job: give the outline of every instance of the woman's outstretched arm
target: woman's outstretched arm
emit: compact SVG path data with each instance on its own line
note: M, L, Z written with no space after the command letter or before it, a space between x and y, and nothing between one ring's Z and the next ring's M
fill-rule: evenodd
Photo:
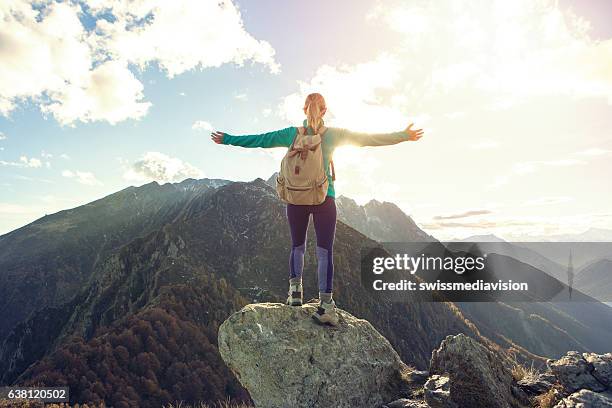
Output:
M423 129L412 129L414 124L412 122L405 130L397 132L385 133L372 133L356 132L345 129L341 129L339 144L351 144L359 146L382 146L395 144L406 141L415 141L420 139L423 135Z
M247 135L239 136L235 135L231 135L225 132L215 131L211 133L211 138L215 143L220 144L239 146L249 148L254 148L259 147L263 148L284 147L290 147L297 132L297 127L288 127L288 128L261 134Z

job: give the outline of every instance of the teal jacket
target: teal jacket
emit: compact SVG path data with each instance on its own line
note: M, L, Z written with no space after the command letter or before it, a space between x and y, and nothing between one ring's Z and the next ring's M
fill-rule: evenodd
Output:
M408 135L405 131L401 131L389 133L371 133L355 132L342 128L337 128L329 127L323 136L322 149L324 163L329 182L328 196L335 197L335 191L330 169L329 163L333 156L333 153L336 147L344 145L369 146L382 146L396 144L408 140ZM238 136L225 133L223 139L223 144L252 148L261 148L290 147L297 133L297 127L288 127L283 129L266 133L260 134ZM314 133L312 127L308 127L306 131L310 134ZM308 122L304 120L303 125L305 128Z

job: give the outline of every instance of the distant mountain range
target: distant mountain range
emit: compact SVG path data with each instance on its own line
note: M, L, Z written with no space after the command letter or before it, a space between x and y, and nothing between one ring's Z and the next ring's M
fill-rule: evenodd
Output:
M0 383L5 384L64 384L70 387L73 402L102 402L111 405L157 406L174 400L215 401L226 398L249 399L245 392L221 361L216 346L216 328L230 313L250 302L284 300L287 288L287 259L290 244L284 206L264 180L242 183L203 179L160 185L154 182L138 187L131 187L86 205L52 214L0 237L0 296L3 315L0 337ZM389 339L404 360L419 367L426 367L432 350L446 335L461 332L489 343L452 303L395 303L375 301L360 284L360 259L356 248L375 243L348 225L338 222L335 249L337 303L345 309L368 320ZM306 252L305 289L307 297L317 293L314 245L312 238Z
M484 235L468 237L455 242L479 242L482 250L505 255L513 257L536 267L563 282L567 281L567 272L571 252L574 271L574 287L586 294L604 302L612 302L612 243L602 239L606 236L606 230L600 229L591 229L586 233L575 236L563 236L566 238L558 241L526 242L508 242L493 235ZM603 238L599 241L587 239L596 236Z
M0 375L0 384L70 385L72 402L102 402L112 406L133 405L148 407L175 400L214 401L228 397L248 401L248 396L220 359L216 343L217 326L231 313L249 302L283 301L287 287L287 259L290 243L284 208L272 188L261 179L246 183L204 179L161 185L155 182L125 189L88 204L44 217L0 237ZM348 198L338 197L339 219L335 244L335 294L340 307L371 322L392 344L404 361L420 368L426 368L433 350L445 336L462 332L493 346L516 350L520 358L543 362L542 357L557 357L569 350L606 352L612 342L612 309L598 303L579 304L423 303L413 301L398 303L375 300L360 284L360 248L382 241L434 241L394 204L373 201L361 207ZM315 246L312 228L307 249L304 283L307 297L317 295ZM536 255L521 249L523 260Z
M608 302L612 301L612 259L601 259L587 265L576 274L574 286L580 290L596 298L604 300Z
M546 242L612 242L612 230L600 228L590 228L581 233L548 235L524 235L514 236L512 240L514 242L531 242L535 241ZM504 241L504 239L500 238L493 234L485 234L483 235L474 235L463 238L454 239L454 241L477 242L483 242Z
M475 323L481 332L501 345L510 348L516 347L538 355L547 356L557 355L559 350L572 349L599 350L603 352L608 348L607 342L612 341L612 334L608 328L612 326L612 309L606 304L596 302L580 303L562 302L528 303L522 302L500 303L481 303L461 302L456 304L465 316ZM533 244L534 249L526 243L515 244L507 242L493 234L483 234L454 241L486 243L480 247L483 251L495 253L516 259L545 272L562 282L567 282L567 252L555 254L558 262L550 259L538 252L544 245ZM391 223L384 215L370 218L371 223L379 222L383 225L396 225L401 231L387 230L380 226L368 229L363 227L364 221L356 217L343 217L343 221L368 235L368 231L375 230L370 237L381 242L395 242L428 241L436 239L423 232L407 215L398 215L394 211L402 211L391 203L385 203L393 209L395 219L409 218L411 222ZM586 294L603 299L612 299L612 291L607 291L612 281L612 274L606 274L599 269L597 275L600 279L600 292L593 292L593 288L585 286L583 282L598 282L593 278L582 280L576 279L574 286ZM592 253L588 250L589 244L582 245L585 259L597 259L609 249L608 245L601 245ZM346 199L351 203L351 214L367 214L367 206L356 206L350 199ZM406 239L396 239L401 233ZM596 264L600 267L609 264ZM346 200L343 196L338 201Z
M459 239L454 239L450 240L452 243L452 241L459 242L506 242L504 239L500 238L493 234L483 234L481 235L474 235L467 237Z
M612 242L612 230L599 228L591 228L581 233L571 234L561 234L549 236L545 236L533 237L528 240L552 241L559 242Z
M419 228L415 222L398 207L392 203L373 200L362 206L358 205L355 201L347 197L339 196L336 201L339 219L375 241L384 242L389 242L434 241L435 239Z

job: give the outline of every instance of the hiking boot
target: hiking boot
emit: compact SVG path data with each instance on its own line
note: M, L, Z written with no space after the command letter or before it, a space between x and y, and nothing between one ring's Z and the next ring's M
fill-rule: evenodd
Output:
M290 283L287 301L287 304L291 306L302 306L303 302L303 288L302 283Z
M311 317L318 323L324 325L337 326L339 322L339 317L336 311L335 303L333 300L329 303L325 302L321 302L317 310Z

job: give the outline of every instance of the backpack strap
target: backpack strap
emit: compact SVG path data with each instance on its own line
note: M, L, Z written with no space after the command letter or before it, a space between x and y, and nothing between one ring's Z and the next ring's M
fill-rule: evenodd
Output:
M333 160L330 160L329 163L330 169L331 171L332 181L334 181L336 180L336 176L335 171L334 164ZM319 129L318 133L322 138L327 130L327 127L323 126L322 125Z
M297 130L296 134L294 137L292 144L290 145L289 150L293 150L294 146L295 143L298 137L299 136L304 135L305 129L304 127L298 127Z

